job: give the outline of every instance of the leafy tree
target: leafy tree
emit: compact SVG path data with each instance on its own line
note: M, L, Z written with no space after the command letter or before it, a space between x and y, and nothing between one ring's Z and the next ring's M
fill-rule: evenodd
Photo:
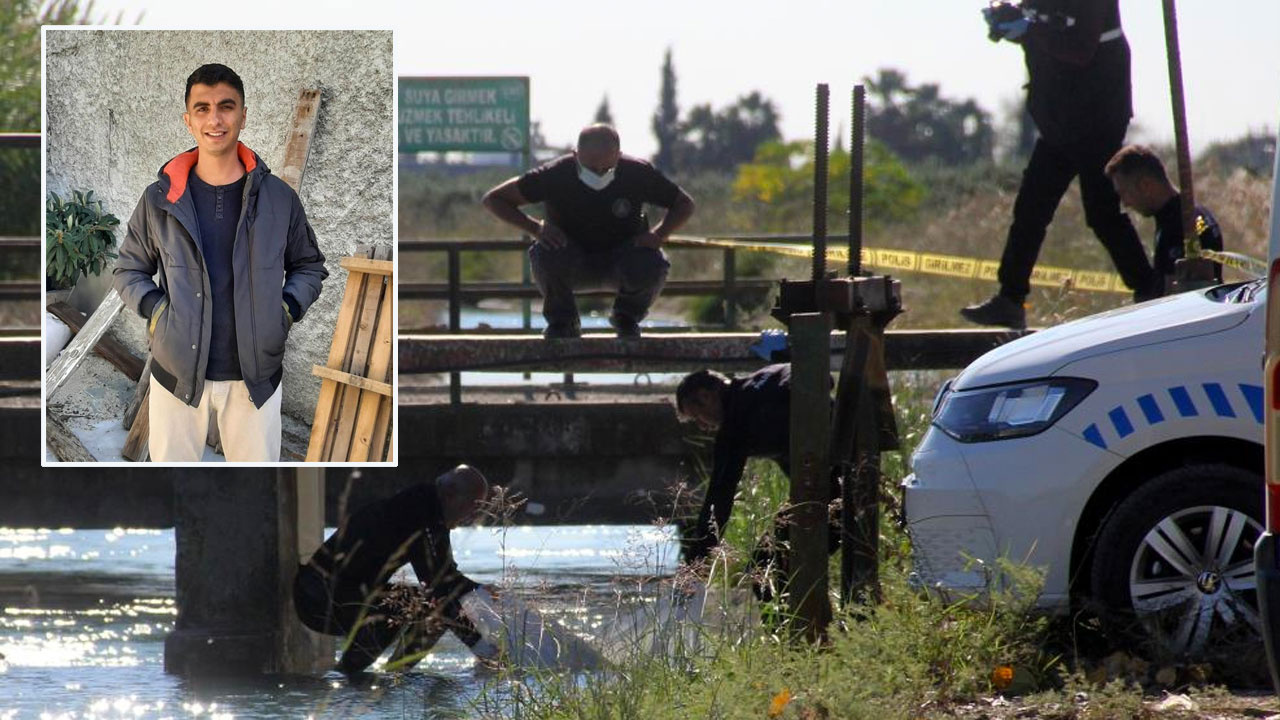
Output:
M1011 164L1023 164L1032 152L1038 133L1027 106L1025 96L1002 99L999 112L1001 118L995 152L1002 161Z
M0 5L0 131L38 131L40 122L40 72L41 66L40 29L41 25L102 24L110 20L93 16L93 1L63 0L46 1L32 0L8 0ZM121 13L114 20L118 23L122 17Z
M869 135L883 142L906 162L913 163L932 160L945 165L960 165L992 159L995 137L989 114L972 99L957 102L943 97L938 84L909 85L905 74L897 69L882 68L875 78L864 77L871 101L867 113L867 127Z
M606 93L598 107L594 116L593 122L613 125L614 121L610 110L608 98Z
M658 143L658 150L652 159L656 167L667 173L675 171L674 154L679 135L679 112L676 100L676 76L673 63L671 50L668 46L665 54L662 75L659 106L652 119L652 128Z
M760 145L781 139L778 124L780 117L772 101L755 91L747 95L741 96L734 104L715 112L708 103L693 107L679 127L680 135L675 154L675 165L684 170L732 171L740 164L751 161Z
M813 173L813 145L811 141L771 142L760 144L752 162L739 166L733 189L735 199L756 202L758 209L758 225L771 227L808 228L812 219ZM914 179L896 156L881 143L872 141L864 147L864 221L869 229L909 219L914 216L924 197L925 187ZM848 212L848 178L852 159L848 151L837 147L828 157L828 225L835 234L843 231L839 222Z
M7 0L0 3L0 132L34 132L40 129L40 73L41 69L40 26L46 24L102 24L109 20L93 16L93 3L74 0ZM39 152L31 149L0 148L0 235L37 236L40 227ZM0 269L0 276L13 277L16 271L7 266Z

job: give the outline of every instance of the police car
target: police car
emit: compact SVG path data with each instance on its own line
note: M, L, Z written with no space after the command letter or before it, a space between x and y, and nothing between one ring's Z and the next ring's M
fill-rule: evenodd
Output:
M1046 571L1040 604L1059 611L1090 604L1108 618L1125 618L1172 655L1195 656L1228 640L1256 641L1261 629L1253 553L1263 529L1264 421L1263 357L1267 286L1260 280L1181 294L1096 315L1034 333L985 354L942 388L935 403L932 424L912 457L912 472L904 481L906 519L914 549L915 573L922 584L949 594L981 593L1000 580L999 560L1030 564Z

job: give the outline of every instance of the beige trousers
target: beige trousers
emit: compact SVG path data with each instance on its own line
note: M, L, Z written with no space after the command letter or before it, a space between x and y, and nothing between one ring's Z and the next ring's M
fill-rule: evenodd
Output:
M221 443L227 462L278 462L280 457L281 437L281 406L282 384L260 409L255 406L243 381L205 381L203 393L198 407L191 407L165 389L153 376L150 381L149 400L150 425L149 446L151 460L155 462L197 462L201 460L206 443L210 413L216 416Z

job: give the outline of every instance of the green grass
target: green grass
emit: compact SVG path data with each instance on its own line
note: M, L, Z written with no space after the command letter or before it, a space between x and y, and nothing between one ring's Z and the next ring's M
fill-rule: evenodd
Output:
M1080 718L1201 717L1200 713L1157 709L1165 691L1185 692L1203 711L1213 707L1236 709L1275 705L1274 700L1242 699L1208 683L1230 681L1230 677L1213 677L1213 669L1194 666L1157 667L1139 656L1116 651L1087 637L1089 630L1068 620L1048 618L1032 609L1043 578L1037 570L1001 561L992 573L1001 578L983 601L946 599L911 584L910 542L895 520L896 499L907 459L927 428L934 391L946 373L894 373L895 407L904 448L883 458L880 580L884 596L879 604L838 609L826 644L818 646L792 641L784 628L765 624L744 635L707 636L700 650L668 656L641 653L601 674L578 674L502 670L493 677L473 709L481 716L562 720L593 718L840 718L882 720L955 717L978 718ZM749 464L725 537L731 559L727 574L720 565L709 583L746 592L742 564L785 500L789 483L774 465L763 461ZM835 557L830 568L833 587L839 575Z
M532 692L512 693L509 686L515 675L499 674L477 708L488 714L534 718L759 718L790 696L779 717L915 718L945 714L949 707L992 693L992 671L999 666L1013 666L1019 682L1038 687L1054 674L1055 659L1043 650L1049 622L1027 611L1040 583L1036 573L1021 568L1005 567L1011 580L985 607L975 608L918 592L909 583L909 543L890 513L883 514L881 528L883 601L874 608L856 606L837 614L828 644L818 647L790 641L784 628L766 627L739 639L708 638L702 652L681 658L639 654L623 666L599 675L575 676L537 672L532 679L521 675ZM758 538L771 529L774 515L785 502L788 486L785 476L769 461L751 462L724 537L731 557L748 558ZM920 372L899 381L898 417L906 447L886 457L885 495L894 496L904 468L904 459L925 429L934 378ZM739 562L731 563L728 574L715 574L710 582L745 588L749 582Z

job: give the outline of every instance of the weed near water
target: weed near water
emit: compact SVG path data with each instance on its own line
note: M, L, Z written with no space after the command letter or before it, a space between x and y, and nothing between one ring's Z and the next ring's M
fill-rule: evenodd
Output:
M993 580L984 598L944 597L917 586L911 575L910 542L894 518L895 497L910 454L927 428L933 396L945 373L919 372L894 374L896 412L903 449L884 456L883 508L880 540L882 601L873 607L854 605L837 611L825 645L797 643L775 625L758 623L753 612L750 632L709 634L679 652L637 652L597 673L501 670L494 675L472 709L486 717L537 718L873 718L877 720L932 718L1071 718L1260 717L1280 710L1274 699L1227 692L1209 683L1231 681L1199 666L1161 666L1130 651L1084 640L1078 619L1047 617L1033 608L1042 577L1037 570L1004 561L989 569ZM747 594L751 579L743 566L758 538L767 532L790 487L784 475L767 461L749 464L726 535L729 563L718 563L713 585Z
M959 602L923 592L911 583L909 545L891 512L885 512L881 524L883 602L873 607L853 605L837 612L826 643L815 645L793 642L784 626L757 624L755 609L749 612L752 629L734 633L712 632L672 652L635 652L601 672L592 674L504 669L493 678L475 708L481 715L526 718L698 718L775 717L888 719L945 716L953 709L1018 683L1023 692L1051 684L1058 675L1058 658L1045 650L1049 621L1030 611L1039 588L1038 573L1012 565L996 568L1003 579L984 603ZM784 506L789 483L772 462L754 461L748 466L725 538L727 563L714 563L710 583L720 596L746 595L752 579L740 559L750 556L757 540L770 532L778 510ZM926 429L937 373L918 373L899 378L898 416L905 449L887 456L884 495L892 496L906 466L903 460Z
M596 675L501 672L476 708L484 715L526 718L756 718L763 717L842 718L913 718L946 716L953 708L986 696L1006 681L1001 672L1027 676L1033 684L1051 675L1056 661L1041 650L1046 623L1027 612L1026 602L1035 592L1008 592L980 610L917 593L896 570L884 577L885 599L878 607L838 613L827 643L819 646L792 643L784 634L763 631L708 643L689 655L634 654L628 661Z

